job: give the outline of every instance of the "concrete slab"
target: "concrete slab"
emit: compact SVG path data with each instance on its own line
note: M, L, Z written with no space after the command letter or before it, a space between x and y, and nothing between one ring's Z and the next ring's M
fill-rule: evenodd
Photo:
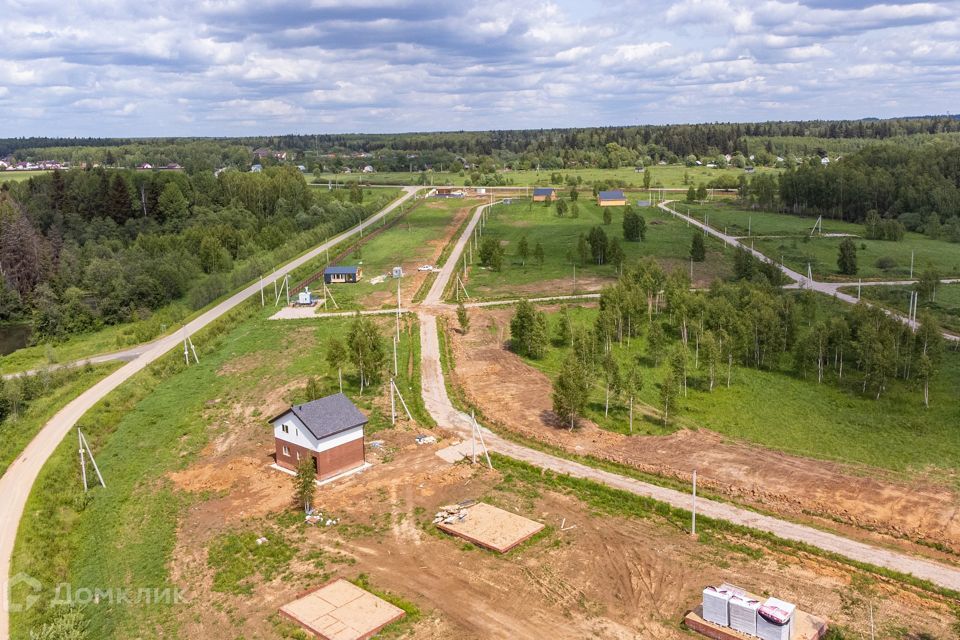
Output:
M279 609L281 615L299 624L312 633L325 640L365 640L373 636L384 627L402 618L405 611L343 579L339 579L304 594Z
M461 441L450 446L436 451L436 455L450 464L454 464L464 459L472 456L472 442L468 441ZM478 446L477 456L483 455Z
M485 503L478 503L468 508L466 520L450 524L436 524L438 528L448 533L465 539L479 546L503 553L508 551L533 536L544 528L543 524L493 506Z

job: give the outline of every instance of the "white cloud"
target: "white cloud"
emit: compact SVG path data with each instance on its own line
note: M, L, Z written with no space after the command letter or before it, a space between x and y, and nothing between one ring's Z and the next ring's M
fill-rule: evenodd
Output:
M449 3L438 0L311 0L204 0L196 5L174 1L64 4L51 0L5 3L0 37L8 45L0 53L0 135L222 135L327 130L337 131L577 126L632 122L696 121L901 115L955 109L960 89L960 6L957 1L855 3L823 0L693 0L586 4L573 0L537 0Z

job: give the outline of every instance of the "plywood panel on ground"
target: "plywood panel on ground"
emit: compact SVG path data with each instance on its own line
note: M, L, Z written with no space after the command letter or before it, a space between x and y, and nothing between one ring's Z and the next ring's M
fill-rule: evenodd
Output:
M479 503L468 508L466 520L448 524L441 523L436 526L446 532L465 539L479 546L504 553L533 536L544 528L542 524L485 503Z
M315 635L326 640L366 640L388 625L403 617L405 611L343 579L338 579L306 594L280 608L282 615L299 624Z

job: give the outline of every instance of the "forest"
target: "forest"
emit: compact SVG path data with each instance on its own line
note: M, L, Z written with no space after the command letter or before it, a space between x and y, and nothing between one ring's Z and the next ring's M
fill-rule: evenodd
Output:
M247 168L251 160L250 149L265 148L288 152L287 160L336 171L344 167L358 168L370 164L378 171L410 171L437 166L451 167L463 162L480 163L485 159L502 166L509 165L514 169L608 168L660 162L677 163L689 157L712 158L720 154L754 156L757 164L773 164L778 156L837 153L856 150L870 142L895 141L906 146L922 145L945 137L958 141L960 118L949 116L932 116L915 118L777 122L650 125L555 129L399 133L395 134L298 134L236 138L96 139L16 138L0 139L0 157L10 155L19 160L60 160L98 162L113 166L133 166L142 161L156 165L176 162L190 169L229 167Z
M0 321L32 320L35 340L55 339L145 317L175 301L188 312L200 308L227 292L268 272L279 262L352 225L380 209L392 195L385 193L366 202L359 188L331 192L309 188L301 172L291 167L276 167L257 173L227 171L214 178L213 172L142 172L101 169L56 171L17 183L3 183L0 193Z
M876 144L824 166L815 160L785 170L779 175L757 175L750 180L742 175L739 186L741 199L748 201L759 208L820 215L859 223L876 216L883 220L897 219L908 231L926 232L935 238L956 230L960 242L960 145L950 146L940 145L914 149L892 144Z

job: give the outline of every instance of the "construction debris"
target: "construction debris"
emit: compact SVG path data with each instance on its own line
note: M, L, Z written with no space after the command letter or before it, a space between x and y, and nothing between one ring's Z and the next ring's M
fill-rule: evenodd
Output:
M469 499L456 504L441 506L434 519L432 524L452 524L458 522L463 522L468 516L468 508L476 504L476 500Z
M264 544L268 542L268 539L265 537L260 537L256 539L256 543L258 546Z
M418 445L429 444L433 444L437 442L437 438L432 435L420 435L416 436L415 440Z

